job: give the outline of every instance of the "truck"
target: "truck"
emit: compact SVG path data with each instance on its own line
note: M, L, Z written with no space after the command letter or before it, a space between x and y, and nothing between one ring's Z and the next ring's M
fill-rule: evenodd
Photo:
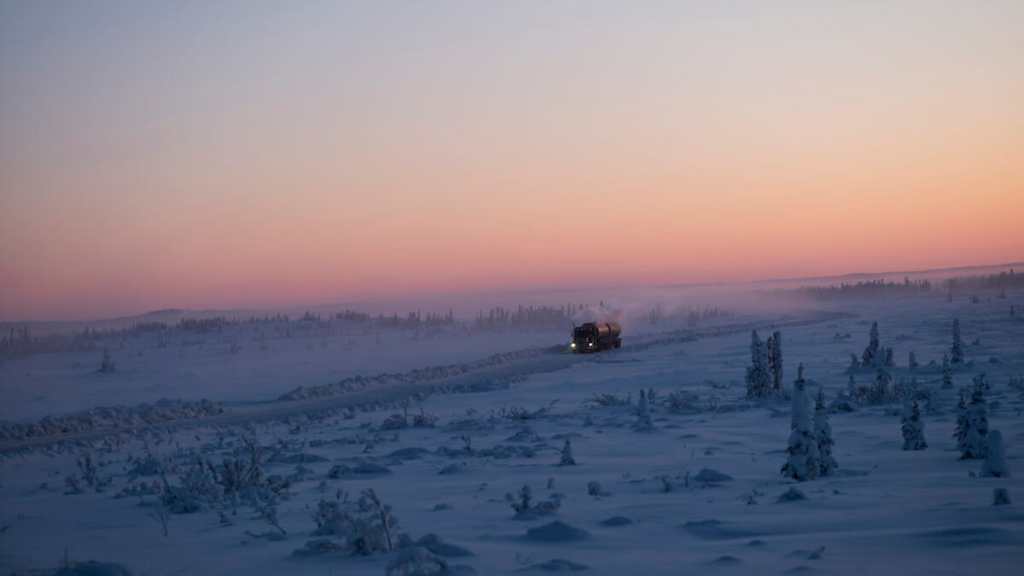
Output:
M591 353L621 347L621 328L617 322L589 322L578 326L574 325L570 347L574 353Z

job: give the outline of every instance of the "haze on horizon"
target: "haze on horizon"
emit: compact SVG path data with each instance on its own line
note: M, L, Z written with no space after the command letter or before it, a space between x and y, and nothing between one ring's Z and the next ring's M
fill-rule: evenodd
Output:
M162 308L240 308L431 293L607 284L721 281L1009 262L1024 259L1024 3L1018 2L419 2L0 2L0 320L95 318Z

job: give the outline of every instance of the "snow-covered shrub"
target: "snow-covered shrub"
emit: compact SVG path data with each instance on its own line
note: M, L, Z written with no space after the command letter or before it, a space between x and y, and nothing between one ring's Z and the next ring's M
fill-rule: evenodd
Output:
M319 536L330 536L341 540L340 548L347 550L352 554L369 555L393 550L400 533L397 519L392 515L390 506L383 504L373 489L366 489L357 501L350 500L347 493L340 492L334 501L320 499L313 514L313 519L318 526L312 535Z
M631 404L631 399L628 395L622 396L609 393L595 393L592 397L586 400L586 403L599 407L610 407L627 406Z
M570 439L566 438L562 450L561 450L559 466L573 466L577 464L574 458Z
M539 408L535 410L531 410L521 406L504 407L498 411L498 416L509 420L522 421L540 418L547 415L552 407L558 400L553 400L548 406Z
M834 441L832 437L832 432L824 397L823 389L819 387L815 403L814 424L814 432L817 442L819 457L819 476L829 476L838 468L838 464L833 455L833 449Z
M794 384L794 389L792 397L792 412L791 431L788 447L786 451L788 458L781 471L783 475L799 481L811 480L817 477L820 471L820 458L817 439L815 438L807 393L805 388L806 382L803 376L803 368L802 363L798 368L798 377Z
M993 489L993 506L1011 505L1011 499L1008 490L1004 487L998 487Z
M599 482L595 481L590 481L587 485L587 494L597 499L609 495L604 490L602 486Z
M556 513L560 507L562 497L558 494L552 494L548 499L534 503L531 488L524 484L516 495L510 493L506 493L505 498L515 513L514 518L518 520L531 520Z
M987 453L981 469L981 477L992 477L1005 478L1011 476L1006 461L1005 450L1001 433L999 430L993 430L988 433L987 444Z
M220 501L222 493L213 476L202 461L196 461L180 479L180 484L172 485L169 481L165 472L161 472L162 491L160 499L162 505L172 514L186 514L193 513Z
M912 400L905 403L901 426L901 430L903 438L902 450L912 451L923 450L927 448L927 443L924 436L924 423L921 417L920 409L916 400Z
M103 491L111 484L111 477L101 475L99 469L90 453L86 452L76 459L76 464L78 471L77 475L68 475L65 479L65 484L67 489L66 494L81 494L87 487L98 493Z
M670 392L665 398L664 403L665 408L670 412L678 414L686 414L700 411L699 400L699 396L695 393L685 390L678 390Z

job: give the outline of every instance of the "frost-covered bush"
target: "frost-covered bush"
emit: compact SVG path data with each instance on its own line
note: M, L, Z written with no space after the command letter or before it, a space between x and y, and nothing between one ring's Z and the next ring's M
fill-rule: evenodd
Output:
M792 411L791 432L786 452L788 456L787 461L781 471L784 476L800 481L811 480L819 475L821 465L817 439L815 438L807 393L805 388L806 382L803 376L803 365L798 367L798 377L794 384L794 389L792 397Z
M609 495L603 488L599 482L595 481L590 481L587 485L587 494L597 499Z
M921 417L920 409L916 400L912 400L905 404L901 425L901 430L903 438L903 444L902 449L906 451L915 451L927 449L927 443L924 436L924 423Z
M1011 499L1008 490L1004 487L998 487L993 489L993 506L1002 506L1011 504Z
M313 519L317 526L312 535L333 537L341 542L338 548L346 550L353 554L366 555L393 551L400 534L397 518L392 515L390 506L383 504L373 489L366 489L357 500L350 500L346 492L340 492L334 501L320 499L313 514Z
M699 396L695 393L685 390L675 390L665 396L664 405L666 409L670 412L678 414L687 414L701 411L699 404Z
M111 478L108 476L102 476L98 467L90 453L86 452L76 459L76 465L79 473L68 475L65 479L65 484L67 489L66 494L78 494L83 493L87 487L98 493L103 491L111 484Z
M615 394L607 393L595 393L592 397L587 400L586 403L599 407L610 407L627 406L631 404L631 398L627 395L620 396Z
M515 513L514 519L519 520L531 520L556 513L560 507L561 503L561 496L558 494L552 494L548 499L537 502L533 501L532 491L529 485L524 484L517 494L506 493L505 498Z

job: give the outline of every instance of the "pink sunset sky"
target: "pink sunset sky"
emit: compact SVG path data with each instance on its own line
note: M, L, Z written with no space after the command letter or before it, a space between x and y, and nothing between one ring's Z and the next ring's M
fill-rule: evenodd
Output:
M169 307L253 307L538 287L732 280L1009 262L1024 257L1024 2L216 2L0 2L0 9L0 320L95 318Z

